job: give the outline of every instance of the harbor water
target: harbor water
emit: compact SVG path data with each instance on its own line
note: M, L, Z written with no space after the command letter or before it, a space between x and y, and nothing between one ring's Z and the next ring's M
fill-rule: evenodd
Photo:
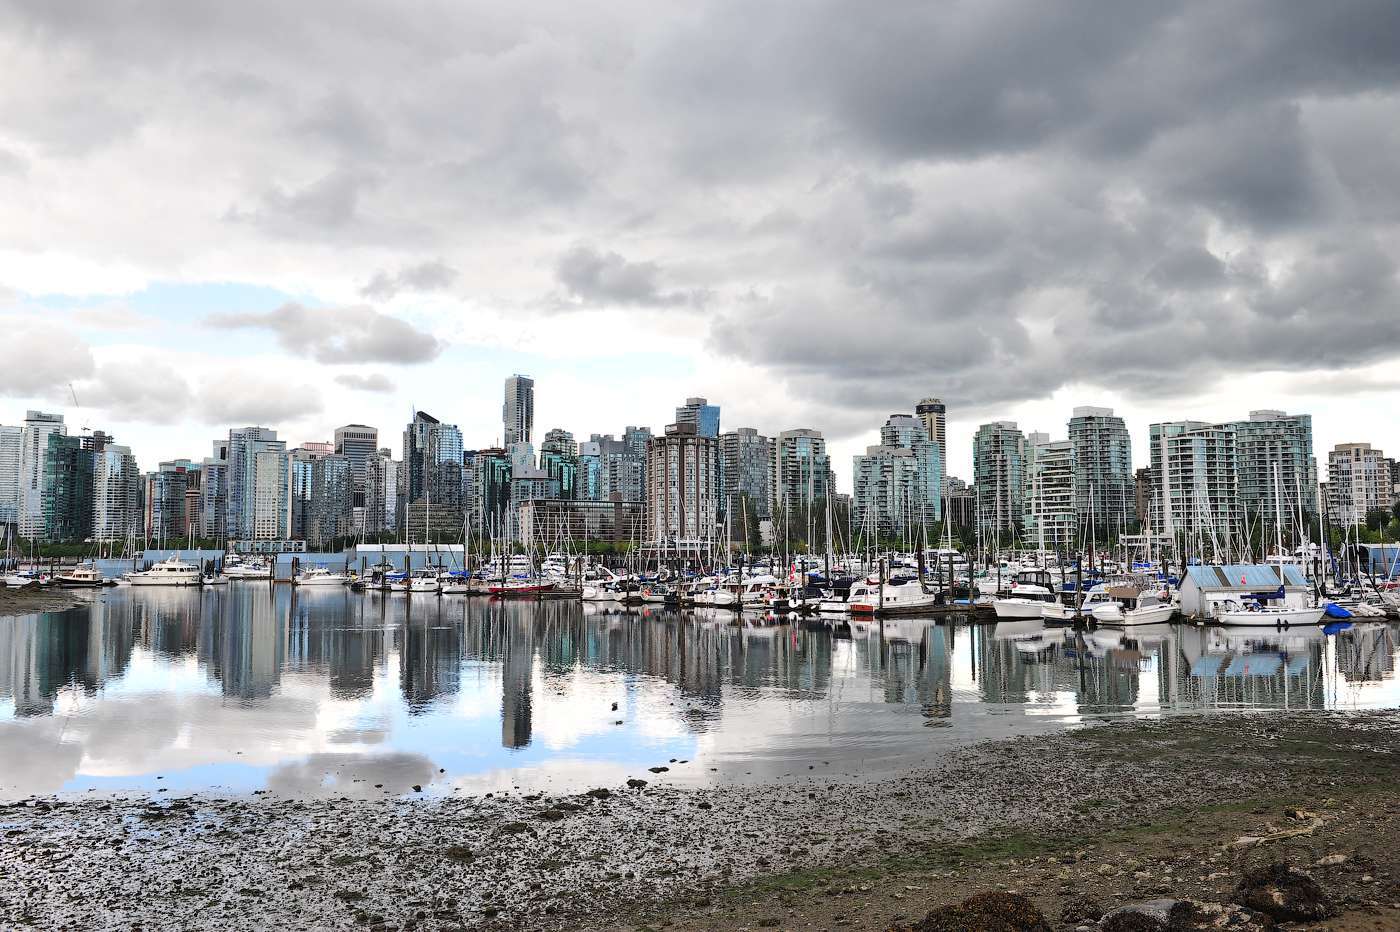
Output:
M244 583L203 590L121 588L90 594L91 602L68 611L0 619L0 799L55 793L270 793L295 797L478 793L518 788L566 793L636 778L690 785L892 774L935 760L953 746L983 739L1035 734L1127 718L1200 713L1400 707L1397 627L1383 622L1281 632L1163 625L1133 632L1046 630L1040 624L898 619L883 624L738 622L731 613L649 611L571 602L500 602L477 598L298 590L284 585Z

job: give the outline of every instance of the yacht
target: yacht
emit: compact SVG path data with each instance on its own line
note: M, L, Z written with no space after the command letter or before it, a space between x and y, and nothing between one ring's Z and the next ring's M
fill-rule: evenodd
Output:
M155 586L198 587L202 581L199 567L195 564L189 563L173 556L165 560L155 563L148 570L127 572L122 578L127 584L134 586Z
M349 581L349 577L343 573L334 573L322 566L313 566L305 569L296 576L293 581L296 586L314 586L318 587L333 586L345 586Z
M221 570L221 575L229 580L252 579L269 579L273 576L270 564L258 558L245 560L237 554L232 552L225 555Z
M847 602L851 615L894 615L927 613L941 607L940 594L926 591L916 577L895 577L881 585L877 580L866 579L851 586Z
M76 566L66 572L59 573L55 578L56 585L66 588L96 588L106 586L106 580L91 561L87 561Z
M1053 582L1049 573L1043 570L1024 570L1017 573L1011 586L1008 596L996 599L992 604L998 618L1040 618L1047 603L1053 603L1057 601L1054 593Z

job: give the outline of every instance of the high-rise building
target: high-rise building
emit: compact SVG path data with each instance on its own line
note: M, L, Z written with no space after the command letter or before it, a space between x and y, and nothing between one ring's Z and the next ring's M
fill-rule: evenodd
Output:
M876 445L867 448L865 454L853 456L852 526L854 534L870 542L909 535L920 522L921 496L918 490L919 465L912 449L897 445Z
M1174 537L1180 535L1211 551L1213 556L1224 558L1231 544L1241 539L1244 518L1238 491L1238 475L1235 433L1232 427L1195 421L1156 423L1148 427L1153 482L1152 531Z
M1042 540L1045 548L1052 550L1068 550L1072 547L1078 526L1076 500L1078 470L1074 440L1050 441L1047 434L1033 433L1027 436L1027 483L1023 524L1026 542L1039 547Z
M706 398L700 397L687 398L684 405L676 409L674 421L678 424L689 424L694 426L698 435L713 438L719 437L720 417L720 406L710 405Z
M1135 513L1137 521L1140 527L1145 528L1149 527L1152 515L1151 506L1153 499L1153 482L1151 466L1136 469L1134 475L1135 499Z
M650 428L628 425L624 431L622 441L627 454L644 462L646 461L652 433Z
M532 438L534 410L534 380L519 374L508 377L505 381L503 412L503 445L508 449L515 444L531 442Z
M38 536L47 541L84 541L92 535L94 508L93 488L94 454L92 447L84 443L84 438L53 432L48 434L43 473L41 500L44 527Z
M288 495L287 454L285 441L278 440L276 430L253 426L229 431L226 453L227 471L226 515L224 531L228 538L240 540L270 540L287 539ZM281 477L274 480L272 470L280 467Z
M941 520L942 510L944 464L940 447L930 438L925 420L913 416L896 414L889 417L881 430L881 445L905 448L913 453L917 467L914 483L911 520L926 526Z
M497 447L468 452L465 458L472 476L471 485L472 497L468 505L473 527L483 536L499 537L510 524L511 496L511 484L514 473L514 467L507 450Z
M259 540L290 540L288 499L290 495L288 457L284 442L277 441L268 443L254 443L251 448L246 477L245 528L252 531L249 538Z
M461 433L455 425L443 423L425 412L418 411L405 430L403 439L406 503L430 501L435 508L448 509L461 507L462 468L464 451Z
M946 434L946 405L939 398L925 398L917 404L915 410L915 416L924 423L925 430L929 437L939 448L940 459L946 471L947 457Z
M171 547L177 540L189 538L187 503L191 474L196 469L190 460L181 459L159 463L156 471L148 473L145 478L144 511L145 532L149 540Z
M1360 524L1365 522L1367 513L1373 509L1390 508L1393 502L1393 490L1390 473L1390 463L1381 450L1373 448L1370 443L1346 443L1336 445L1329 453L1328 462L1327 505L1330 522L1334 524Z
M1024 515L1026 440L1016 423L1011 421L999 421L981 425L974 436L974 481L978 506L978 523L983 533L1000 540L1003 533L1014 533Z
M141 516L141 479L137 463L129 448L124 446L108 445L95 457L93 483L93 505L94 511L92 537L100 541L122 541L139 537L143 531Z
M547 474L557 485L557 493L555 497L566 500L573 500L579 497L580 487L580 464L578 452L578 446L570 432L557 428L549 431L542 444L539 459L539 469Z
M377 428L358 424L351 424L337 428L334 432L334 453L346 456L349 462L354 486L354 507L359 508L364 507L367 472L369 460L376 455L379 448Z
M1300 510L1306 514L1316 513L1317 473L1314 455L1310 415L1289 415L1277 410L1250 411L1248 419L1225 424L1235 431L1239 496L1247 515L1263 515L1271 525L1277 513L1296 522Z
M363 516L364 534L375 535L394 532L398 527L398 503L400 463L392 458L392 451L388 448L381 448L367 461L365 499Z
M653 542L684 542L695 545L709 546L715 540L720 495L718 442L716 438L700 435L693 424L669 424L663 435L652 438L648 447L647 482L648 539Z
M1107 541L1110 535L1122 533L1134 519L1134 486L1130 435L1122 418L1115 415L1111 408L1084 406L1074 408L1068 427L1068 437L1073 449L1074 473L1074 507L1081 525L1091 526L1098 541Z
M561 428L555 428L546 432L541 448L542 452L547 451L571 454L577 454L578 446L572 433Z
M506 529L511 541L524 542L525 534L520 519L520 508L524 503L539 501L555 501L561 498L559 481L547 470L528 466L512 466L509 494L510 505L506 513ZM555 547L563 546L563 542L556 539L550 543Z
M599 462L599 500L608 501L639 502L645 501L647 492L646 477L647 447L651 437L650 429L628 426L621 441L609 435L592 434L590 443L596 445Z
M24 432L22 427L0 425L0 528L18 523L20 506L21 472L21 464Z
M723 495L721 505L734 537L738 540L744 540L741 523L745 517L762 521L772 518L774 439L760 434L753 428L740 428L719 435L720 467Z
M773 470L774 507L790 515L803 511L826 498L831 490L832 474L824 438L820 431L806 428L781 431L775 442Z
M228 541L227 525L228 477L228 441L214 441L211 456L204 458L200 465L199 537L221 543Z
M27 538L34 538L44 533L43 492L43 472L48 449L48 439L51 434L66 434L63 415L30 410L26 414L23 429L19 476L18 522L20 536Z
M294 540L311 540L312 505L315 462L329 454L323 449L330 444L306 443L288 453L288 524L290 538Z
M946 488L947 521L953 527L960 529L973 527L976 519L976 491L960 478L949 476L945 480Z
M594 441L579 442L578 475L576 482L576 499L583 501L602 501L602 462L601 445Z
M357 530L353 523L355 491L354 468L349 456L337 452L316 457L311 466L311 488L310 507L307 522L307 542L321 548L333 546L336 541L351 537Z

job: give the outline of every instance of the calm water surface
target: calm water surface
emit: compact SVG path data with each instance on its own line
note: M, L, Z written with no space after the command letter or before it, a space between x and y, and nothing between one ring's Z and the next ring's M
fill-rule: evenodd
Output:
M265 791L294 796L401 794L417 783L427 793L477 792L515 787L568 791L618 783L658 765L671 767L662 779L687 784L886 773L934 759L952 746L983 738L1040 733L1117 718L1203 711L1400 707L1396 626L1367 622L1333 634L1250 632L1163 626L1135 633L1045 631L1038 623L980 624L902 620L875 626L734 625L733 615L609 610L576 603L511 604L478 599L304 591L259 583L199 591L108 589L73 611L0 619L0 798L62 792Z

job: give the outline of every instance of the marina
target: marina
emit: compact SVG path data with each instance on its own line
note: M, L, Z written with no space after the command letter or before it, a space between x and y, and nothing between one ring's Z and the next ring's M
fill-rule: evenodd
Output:
M696 787L903 772L977 741L1182 714L1392 708L1400 703L1397 627L1381 620L1258 630L1166 624L1084 630L1046 625L1042 619L986 620L973 616L812 619L720 609L460 597L254 583L209 587L122 587L74 593L75 609L0 619L0 743L17 766L0 775L0 794L202 792L377 798L416 792L439 795L530 788L570 793L666 767L669 782Z

